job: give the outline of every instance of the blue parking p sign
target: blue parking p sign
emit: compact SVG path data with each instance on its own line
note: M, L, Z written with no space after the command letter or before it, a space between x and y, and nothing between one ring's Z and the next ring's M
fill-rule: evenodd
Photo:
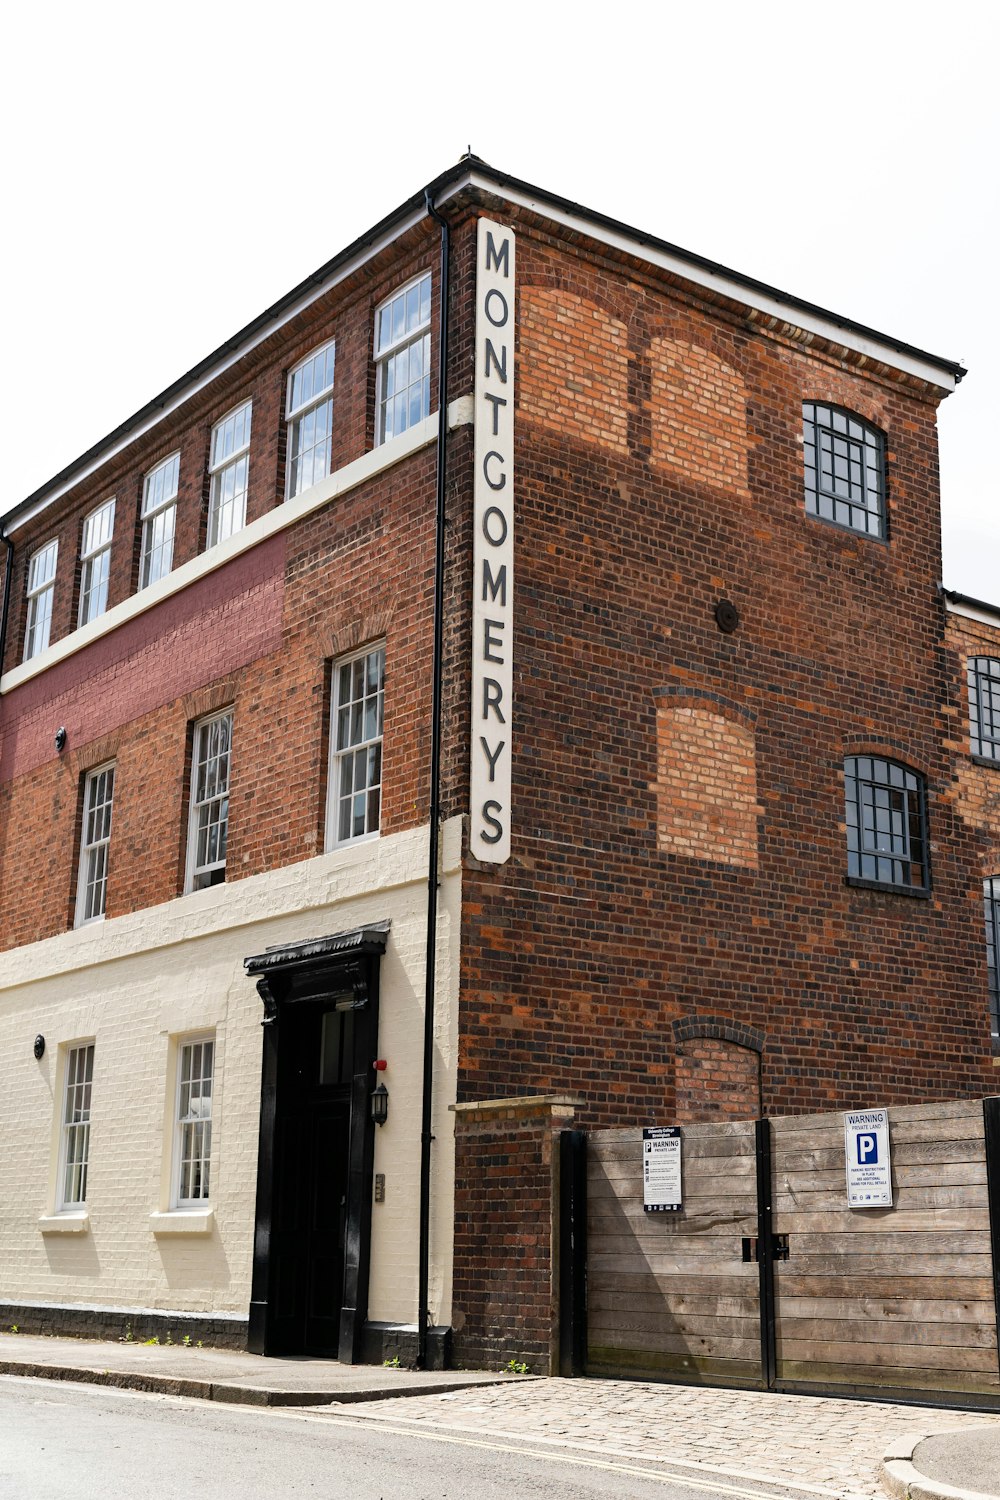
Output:
M857 1151L859 1164L866 1165L877 1163L878 1159L878 1137L873 1133L862 1133L857 1136Z
M892 1206L892 1193L888 1117L885 1108L845 1113L845 1148L848 1203L851 1208L883 1208Z

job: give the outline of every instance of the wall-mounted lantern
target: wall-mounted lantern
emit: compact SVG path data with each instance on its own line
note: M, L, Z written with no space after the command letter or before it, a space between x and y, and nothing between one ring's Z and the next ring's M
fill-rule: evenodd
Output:
M371 1095L371 1115L374 1122L380 1126L385 1124L388 1116L389 1096L384 1083L380 1080Z

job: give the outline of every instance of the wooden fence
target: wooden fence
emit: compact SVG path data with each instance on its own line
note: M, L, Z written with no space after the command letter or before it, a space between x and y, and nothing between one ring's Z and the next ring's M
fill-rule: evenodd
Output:
M1000 1099L889 1109L894 1206L860 1209L847 1206L843 1114L780 1118L765 1122L698 1124L682 1128L683 1209L677 1214L643 1212L641 1129L600 1131L586 1138L586 1369L590 1371L786 1389L833 1388L857 1394L926 1393L1000 1406L997 1323L1000 1246Z

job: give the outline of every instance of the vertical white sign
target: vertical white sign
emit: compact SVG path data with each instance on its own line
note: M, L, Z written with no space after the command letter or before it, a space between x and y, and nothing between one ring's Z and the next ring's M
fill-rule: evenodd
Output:
M683 1205L682 1193L681 1144L680 1127L643 1127L643 1205L645 1213L680 1211Z
M845 1147L848 1203L849 1207L892 1207L891 1165L887 1109L878 1109L845 1114Z
M511 742L513 715L514 472L513 461L514 411L515 241L512 229L482 218L478 225L476 296L475 438L470 811L470 846L473 856L486 863L505 863L509 857L511 828Z

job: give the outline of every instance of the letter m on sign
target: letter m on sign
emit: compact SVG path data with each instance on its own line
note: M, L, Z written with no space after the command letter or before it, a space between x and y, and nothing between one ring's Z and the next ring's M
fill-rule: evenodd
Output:
M498 250L492 231L486 230L485 270L494 269L506 278L510 275L509 259L510 243L508 238L504 237Z

